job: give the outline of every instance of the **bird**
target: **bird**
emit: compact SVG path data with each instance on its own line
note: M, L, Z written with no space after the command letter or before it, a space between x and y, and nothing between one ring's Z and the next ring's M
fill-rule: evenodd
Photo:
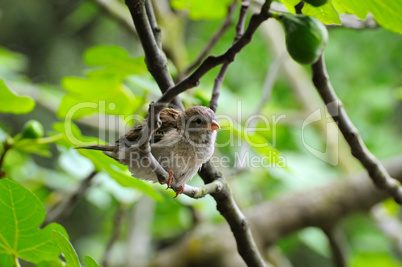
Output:
M152 154L159 163L169 174L169 178L167 182L167 189L172 188L176 193L175 198L184 191L185 184L193 178L202 165L210 159L214 152L217 133L216 130L220 129L214 111L207 107L201 106L193 106L184 111L172 108L165 108L160 113L161 126L151 135L150 145ZM147 161L140 157L139 142L145 129L148 118L146 118L141 124L136 126L118 139L114 145L93 145L76 148L83 149L101 150L106 155L127 166L133 177L142 180L158 182L157 176Z

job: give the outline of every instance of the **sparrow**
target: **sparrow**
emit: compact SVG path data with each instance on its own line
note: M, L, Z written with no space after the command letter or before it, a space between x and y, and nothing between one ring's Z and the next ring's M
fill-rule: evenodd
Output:
M187 182L193 178L202 165L210 159L214 151L216 138L216 130L220 128L213 111L209 108L201 106L194 106L184 111L172 108L167 108L160 112L161 127L155 131L151 137L150 145L152 154L159 163L169 174L169 178L167 184L167 189L171 187L176 193L176 197L184 191L184 187ZM127 165L129 170L135 178L154 182L158 182L158 178L146 160L141 159L139 151L139 142L147 122L147 117L141 125L136 126L117 140L114 145L96 145L81 147L77 148L86 149L101 150L105 154L122 164Z

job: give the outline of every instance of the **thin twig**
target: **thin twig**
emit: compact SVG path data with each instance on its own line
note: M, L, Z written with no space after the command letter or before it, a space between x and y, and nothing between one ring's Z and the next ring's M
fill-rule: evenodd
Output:
M93 170L81 183L77 189L67 200L62 202L58 205L50 210L47 215L47 216L43 225L46 225L52 222L59 222L71 214L71 213L77 204L82 198L85 193L92 183L93 178L95 177L98 172Z
M160 127L161 123L159 116L160 112L174 99L181 93L197 85L200 78L213 68L221 64L233 61L235 57L250 41L257 28L266 20L270 17L269 8L271 1L267 0L262 7L260 13L253 15L247 28L243 36L236 42L223 54L219 56L209 56L192 74L182 81L169 89L161 96L157 102L150 104L148 113L149 119L139 142L140 146L140 156L149 163L149 165L154 171L160 183L165 184L169 178L168 174L158 163L151 153L150 146L150 140L153 133ZM146 56L146 60L149 70L156 80L162 77L169 77L169 81L172 81L170 74L168 72L166 64L159 64L162 62L166 62L166 58L157 45L153 37L152 30L147 19L145 10L144 1L140 1L126 0L126 3L133 17L134 23L143 46Z
M153 3L149 0L145 0L145 4L146 12L148 19L152 29L153 34L157 44L158 44L159 48L162 48L161 39L160 34L161 36L161 30L158 25L156 19L152 4Z
M200 54L195 61L195 62L188 66L184 73L184 76L188 75L190 72L202 62L212 49L221 38L231 25L233 20L233 15L235 8L237 4L237 0L235 0L228 6L228 10L227 15L219 29L214 33Z
M218 101L220 93L220 90L227 72L229 66L231 62L228 62L224 63L220 70L220 71L215 79L211 98L209 106L213 111L216 111L218 106ZM250 0L242 0L242 4L241 6L240 13L237 25L236 26L236 32L235 37L233 43L235 43L240 39L244 32L244 28L246 16L250 2Z
M152 75L163 93L164 93L171 87L175 85L168 69L168 62L165 55L159 46L156 40L146 12L145 4L145 0L126 0L125 2L130 11L132 17L145 54L145 60L149 71ZM175 108L185 109L179 99L172 99L171 100Z
M346 252L344 246L344 241L342 237L342 233L340 229L339 230L336 226L332 228L327 230L323 230L329 242L332 254L332 258L334 263L334 267L346 267L347 265L347 261Z
M226 53L220 56L207 58L194 73L177 85L168 90L157 102L150 105L150 110L148 124L144 133L145 138L140 142L145 153L148 153L147 158L152 160L153 157L150 152L149 145L149 139L152 133L160 124L159 113L175 96L197 84L199 79L208 71L214 67L227 61L233 61L235 56L244 46L250 42L255 31L262 22L269 18L269 8L271 1L268 0L261 9L260 13L252 17L245 33ZM248 266L266 266L257 248L252 236L247 221L235 202L228 184L224 183L223 189L219 192L210 194L216 199L218 209L228 222L234 234L238 248L240 254ZM143 1L126 0L126 3L131 12L139 36L143 45L151 45L152 49L144 48L147 57L160 61L161 52L157 50L154 41L148 39L153 37L149 26L146 22L145 10L143 6ZM209 163L205 163L199 173L205 184L209 184L221 178L221 174L214 169ZM160 74L163 76L169 75L166 68L159 65L162 68L151 73L157 80L155 76ZM167 173L162 169L162 173L155 172L158 177L165 175L167 179ZM152 64L148 60L146 64ZM153 68L148 66L149 70ZM158 64L153 66L158 67Z
M204 197L208 194L213 194L221 192L224 186L224 182L222 179L218 179L214 181L203 186L196 187L190 186L186 184L184 190L183 194L195 199Z
M329 113L337 124L341 132L351 148L351 152L354 157L359 160L368 172L372 180L377 187L385 191L394 198L397 203L402 204L402 188L400 182L390 176L385 168L379 161L368 149L365 145L358 131L348 116L341 101L337 96L330 82L323 56L321 56L318 61L311 66L312 70L313 82L317 90L327 107Z
M126 207L122 204L120 204L115 214L113 222L113 231L111 236L107 244L104 255L102 261L102 266L104 267L108 267L109 263L109 261L112 249L113 246L120 236L123 220L126 214Z

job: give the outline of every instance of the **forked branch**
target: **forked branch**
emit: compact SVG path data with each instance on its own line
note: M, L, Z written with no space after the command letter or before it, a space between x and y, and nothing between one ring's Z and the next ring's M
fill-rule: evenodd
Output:
M237 53L241 51L244 46L248 44L259 25L264 21L270 17L269 8L272 0L267 0L261 9L259 14L253 15L245 33L223 54L219 56L210 56L188 77L178 84L173 86L171 77L167 67L166 59L153 37L153 32L146 14L144 0L126 0L126 3L133 17L134 23L144 48L148 68L160 87L163 93L162 97L156 102L150 104L148 124L140 141L140 147L144 158L148 159L161 183L166 182L168 175L151 154L149 142L152 134L161 124L159 114L173 99L181 93L197 85L201 77L214 67L224 63L233 61ZM230 226L235 237L239 253L247 264L249 266L266 266L264 261L258 250L252 235L247 221L235 202L231 193L229 185L225 183L220 173L208 163L205 163L199 173L206 185L195 190L192 187L186 186L184 193L192 197L202 196L209 193L214 197L217 203L217 207L220 212L225 218ZM161 85L167 85L171 88L166 91L166 87L161 87ZM150 59L155 60L155 64ZM163 82L157 82L161 79Z

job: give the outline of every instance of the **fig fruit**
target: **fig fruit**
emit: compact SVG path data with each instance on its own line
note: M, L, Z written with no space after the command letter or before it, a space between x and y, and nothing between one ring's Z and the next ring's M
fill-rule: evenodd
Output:
M287 13L280 18L285 30L286 47L291 57L297 62L303 64L312 64L318 60L326 46L328 41L328 32L325 26L318 20L309 16L289 14Z
M327 0L303 0L307 3L308 3L313 6L318 7L323 5L327 3L329 1Z
M35 120L30 120L26 122L23 128L21 138L24 139L35 139L43 137L44 133L44 129L41 123Z

